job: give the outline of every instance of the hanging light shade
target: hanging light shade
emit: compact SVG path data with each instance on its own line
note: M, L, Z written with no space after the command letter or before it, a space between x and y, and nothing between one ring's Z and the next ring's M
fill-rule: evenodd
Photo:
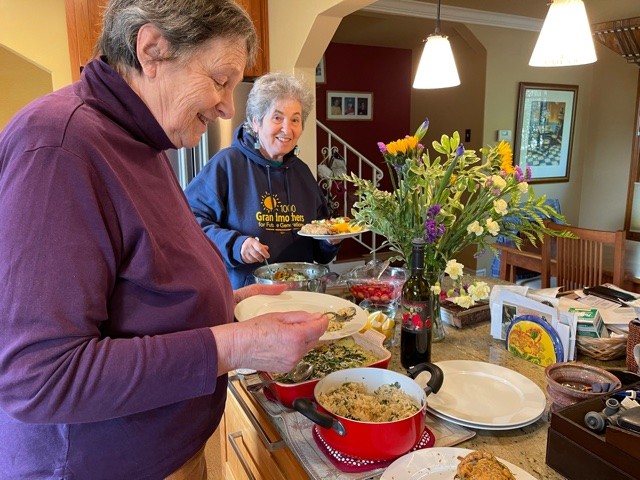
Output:
M460 81L450 43L447 36L440 34L440 0L437 1L436 31L427 38L418 66L413 85L413 88L420 89L430 89L445 88L460 85Z
M597 60L593 40L585 7L582 0L553 0L545 20L530 60L528 65L539 67L549 67L579 65L592 63Z

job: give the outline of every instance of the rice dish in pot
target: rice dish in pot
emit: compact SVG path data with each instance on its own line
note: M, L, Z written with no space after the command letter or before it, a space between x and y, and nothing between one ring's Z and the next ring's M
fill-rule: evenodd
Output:
M333 414L357 421L378 423L398 421L412 416L422 409L414 398L402 391L399 383L382 385L373 392L369 392L366 386L359 382L346 382L338 387L320 394L318 400L323 407Z

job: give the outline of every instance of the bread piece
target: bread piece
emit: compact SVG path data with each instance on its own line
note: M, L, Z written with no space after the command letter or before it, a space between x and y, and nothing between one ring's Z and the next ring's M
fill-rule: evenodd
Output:
M500 462L490 453L483 450L470 452L466 457L459 457L460 463L457 468L455 479L458 480L516 480L514 476L508 468Z

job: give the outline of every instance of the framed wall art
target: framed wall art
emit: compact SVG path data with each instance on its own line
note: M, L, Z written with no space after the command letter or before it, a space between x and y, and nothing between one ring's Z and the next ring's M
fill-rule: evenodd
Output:
M373 93L353 92L345 92L327 91L327 120L372 120L373 97Z
M325 68L325 62L324 55L323 55L320 60L316 68L315 77L316 84L322 84L326 83Z
M529 183L564 182L569 180L573 133L578 89L578 85L566 85L531 83L520 82L519 87L519 95L514 148L514 164L520 165L523 170L527 167L531 167L532 177Z

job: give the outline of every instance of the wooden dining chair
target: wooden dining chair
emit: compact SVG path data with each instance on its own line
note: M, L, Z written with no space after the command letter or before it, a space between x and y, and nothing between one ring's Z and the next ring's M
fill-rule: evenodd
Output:
M611 231L595 230L547 222L547 227L552 230L567 230L579 238L565 238L546 235L542 248L542 260L543 276L549 276L551 268L551 263L555 261L555 271L557 279L557 286L562 287L566 290L573 290L601 284L610 281L616 286L623 287L624 277L625 230Z

